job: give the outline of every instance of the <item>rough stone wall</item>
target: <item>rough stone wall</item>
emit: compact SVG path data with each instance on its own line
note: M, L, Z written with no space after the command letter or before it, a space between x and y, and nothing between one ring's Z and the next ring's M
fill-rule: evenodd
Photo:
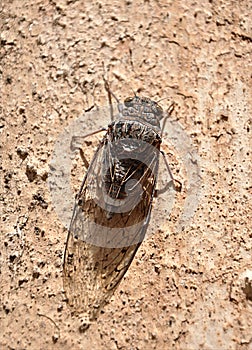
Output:
M80 0L4 1L0 3L1 53L0 176L1 229L0 244L0 349L212 349L252 349L252 317L251 144L252 1L195 0L159 1L102 1L96 2ZM50 163L57 138L70 124L92 106L106 106L108 102L103 80L104 65L113 91L121 100L135 93L158 100L165 110L172 101L176 106L172 117L190 139L193 148L199 157L198 207L193 217L179 232L173 229L190 193L188 186L188 170L184 165L182 156L171 140L164 140L164 150L177 177L183 184L183 192L176 195L176 203L169 217L164 213L155 235L144 241L133 263L113 297L97 321L83 334L79 333L76 320L72 318L63 293L62 280L62 260L67 232L55 213L47 183ZM80 185L83 174L79 174L75 189Z

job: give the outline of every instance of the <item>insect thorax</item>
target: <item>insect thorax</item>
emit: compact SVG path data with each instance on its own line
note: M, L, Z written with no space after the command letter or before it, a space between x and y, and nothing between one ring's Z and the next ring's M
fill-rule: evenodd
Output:
M103 181L107 194L112 198L122 199L126 197L126 186L128 180L133 180L145 187L144 181L149 181L153 182L157 173L161 139L160 135L152 127L148 127L140 121L132 120L119 120L110 124L106 135L103 141L103 145L108 145L109 149L109 159L105 159L105 168ZM109 168L106 164L110 164Z
M108 132L106 136L107 137L107 141L114 142L118 140L127 139L138 140L149 144L159 149L161 142L161 137L158 131L154 128L147 125L141 121L137 120L119 120L110 124Z

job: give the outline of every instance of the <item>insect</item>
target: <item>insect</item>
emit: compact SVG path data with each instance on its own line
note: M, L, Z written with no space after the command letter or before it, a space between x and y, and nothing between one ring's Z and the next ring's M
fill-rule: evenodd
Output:
M161 139L162 132L160 122L164 115L162 108L155 102L148 98L135 96L125 99L123 104L118 104L119 116L109 124L106 133L102 139L90 163L77 196L68 234L64 257L64 287L72 314L79 317L81 321L80 331L84 331L96 319L99 312L109 300L128 269L145 236L150 219L153 198L156 193L156 186L159 163ZM109 97L111 102L111 93Z

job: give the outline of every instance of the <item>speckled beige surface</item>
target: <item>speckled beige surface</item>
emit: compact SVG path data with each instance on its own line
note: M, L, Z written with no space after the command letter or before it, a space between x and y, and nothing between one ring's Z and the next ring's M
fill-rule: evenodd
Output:
M1 47L1 114L0 119L1 151L0 301L0 349L146 349L252 349L252 296L251 169L251 136L252 6L250 0L240 1L122 1L100 2L65 0L25 1L13 0L0 3ZM169 220L164 213L159 230L143 243L131 267L111 300L97 321L83 334L79 333L76 319L72 319L63 294L62 277L62 259L67 233L55 212L47 183L49 168L55 143L59 135L88 108L108 104L102 76L104 72L103 63L107 69L112 90L121 99L132 95L132 89L139 94L156 100L167 98L159 103L166 108L172 100L176 104L173 117L179 122L199 157L200 194L197 212L183 230L176 232L174 228L187 196L187 173L182 164L181 156L168 140L163 145L169 157L169 144L176 175L183 183L184 191L176 197L176 202Z

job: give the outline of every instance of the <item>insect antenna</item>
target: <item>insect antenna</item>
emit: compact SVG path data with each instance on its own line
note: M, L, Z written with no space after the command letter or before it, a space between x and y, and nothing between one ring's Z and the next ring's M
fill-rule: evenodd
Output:
M135 98L137 95L135 91L130 87L130 88L132 91L134 95Z
M154 102L158 103L166 99L168 99L168 97L163 97L165 98L162 98L157 101Z

